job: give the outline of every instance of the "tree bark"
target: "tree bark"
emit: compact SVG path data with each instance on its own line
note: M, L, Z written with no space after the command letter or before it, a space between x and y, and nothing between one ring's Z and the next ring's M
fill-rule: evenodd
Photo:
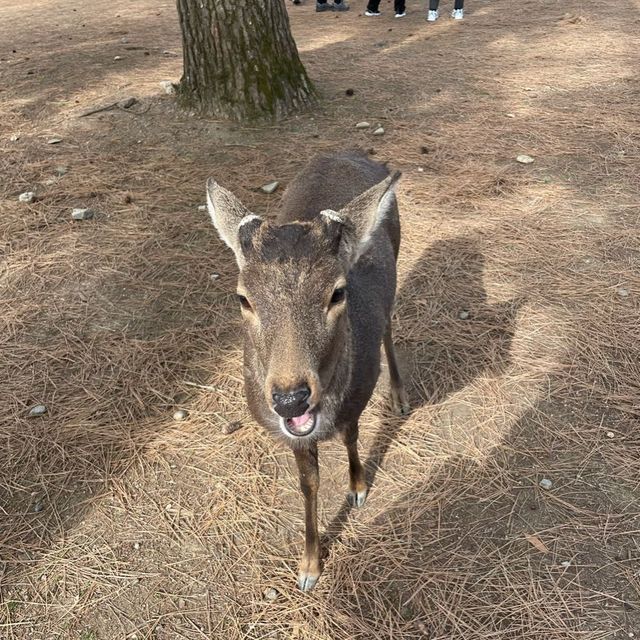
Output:
M284 0L177 0L183 39L184 72L178 90L179 99L184 106L206 114L240 121L258 119L277 119L313 104L315 97L314 89L300 60L291 32Z

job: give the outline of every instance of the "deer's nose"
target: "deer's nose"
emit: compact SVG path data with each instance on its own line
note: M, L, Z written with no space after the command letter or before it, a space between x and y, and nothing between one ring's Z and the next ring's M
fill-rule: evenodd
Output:
M275 411L283 418L292 418L302 415L308 410L309 406L308 402L311 392L308 386L305 385L293 390L285 391L275 389L272 393L273 405Z

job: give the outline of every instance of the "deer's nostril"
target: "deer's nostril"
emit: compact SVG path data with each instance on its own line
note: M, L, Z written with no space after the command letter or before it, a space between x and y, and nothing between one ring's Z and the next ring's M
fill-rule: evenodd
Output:
M310 388L306 385L290 391L282 391L278 390L272 392L272 397L275 411L283 417L289 418L301 415L307 411L309 407L308 403L311 393Z

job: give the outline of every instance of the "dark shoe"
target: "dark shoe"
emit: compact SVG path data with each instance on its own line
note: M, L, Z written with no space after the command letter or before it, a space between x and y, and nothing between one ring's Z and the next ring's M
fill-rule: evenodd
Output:
M321 3L317 2L316 5L316 12L332 11L333 9L333 4L327 3Z
M335 11L348 11L349 7L347 3L343 0L342 2L338 3L334 2L333 9Z

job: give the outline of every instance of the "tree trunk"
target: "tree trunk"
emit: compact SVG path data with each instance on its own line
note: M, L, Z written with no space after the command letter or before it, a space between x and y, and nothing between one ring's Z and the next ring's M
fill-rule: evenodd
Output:
M183 38L184 69L178 92L183 105L209 115L237 120L276 119L308 106L315 101L314 89L299 58L296 46L291 33L284 0L177 0Z

